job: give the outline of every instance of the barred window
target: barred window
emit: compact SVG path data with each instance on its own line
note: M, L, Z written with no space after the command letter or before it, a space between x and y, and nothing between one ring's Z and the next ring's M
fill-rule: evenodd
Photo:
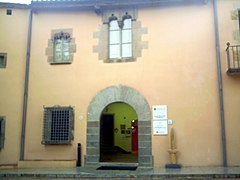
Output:
M70 144L73 139L74 119L74 112L73 107L45 107L44 110L44 118L43 135L42 144Z
M0 117L0 149L3 149L4 147L5 133L5 118L4 117Z

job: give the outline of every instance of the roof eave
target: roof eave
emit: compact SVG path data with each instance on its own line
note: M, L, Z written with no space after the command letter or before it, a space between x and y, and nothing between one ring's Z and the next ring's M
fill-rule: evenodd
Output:
M110 9L114 8L135 7L145 7L169 5L190 4L206 4L208 0L130 0L132 1L126 0L120 0L122 1L116 0L84 0L78 1L74 0L76 1L33 1L30 7L34 10L43 10L56 9L56 10L60 9L60 10L64 9L68 10L77 9L87 9L85 10L92 9Z
M0 8L5 8L20 9L28 9L31 7L27 4L23 4L13 3L6 3L0 2Z

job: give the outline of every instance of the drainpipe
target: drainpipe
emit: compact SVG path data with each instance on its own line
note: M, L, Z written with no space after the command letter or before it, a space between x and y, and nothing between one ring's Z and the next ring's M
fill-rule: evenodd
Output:
M25 76L24 93L23 111L22 118L22 124L21 139L20 156L20 160L22 161L24 160L25 142L25 135L26 121L27 111L28 93L29 75L30 56L31 44L32 25L32 9L30 9L28 23L28 29L27 50L26 59Z
M219 38L218 22L217 7L217 0L213 0L214 19L215 31L216 50L217 62L218 80L218 84L219 94L220 104L221 122L221 134L222 144L223 162L223 166L226 167L227 167L227 152L226 143L225 126L224 108L223 95L223 88L221 70L221 62L220 55Z

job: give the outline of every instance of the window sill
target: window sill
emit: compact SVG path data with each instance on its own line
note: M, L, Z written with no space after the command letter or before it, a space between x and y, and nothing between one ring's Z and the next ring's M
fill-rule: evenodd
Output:
M67 64L71 64L73 62L69 61L64 61L60 62L48 62L52 65L56 65Z
M117 58L107 59L103 62L108 63L119 63L132 62L136 61L136 59L132 57L128 57L130 58Z
M72 145L72 141L60 142L44 141L42 141L41 144L44 145Z

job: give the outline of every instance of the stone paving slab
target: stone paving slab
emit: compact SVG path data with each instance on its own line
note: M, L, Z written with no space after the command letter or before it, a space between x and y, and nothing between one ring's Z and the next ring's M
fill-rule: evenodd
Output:
M123 170L97 170L96 171L97 167L82 167L78 168L57 168L25 169L0 169L0 179L52 179L59 179L57 178L66 179L130 179L128 180L137 179L143 180L148 179L175 179L210 179L215 178L219 179L224 178L240 178L240 167L230 167L226 168L222 167L184 167L180 169L176 169L156 168L158 167L150 168L139 168L133 171Z

